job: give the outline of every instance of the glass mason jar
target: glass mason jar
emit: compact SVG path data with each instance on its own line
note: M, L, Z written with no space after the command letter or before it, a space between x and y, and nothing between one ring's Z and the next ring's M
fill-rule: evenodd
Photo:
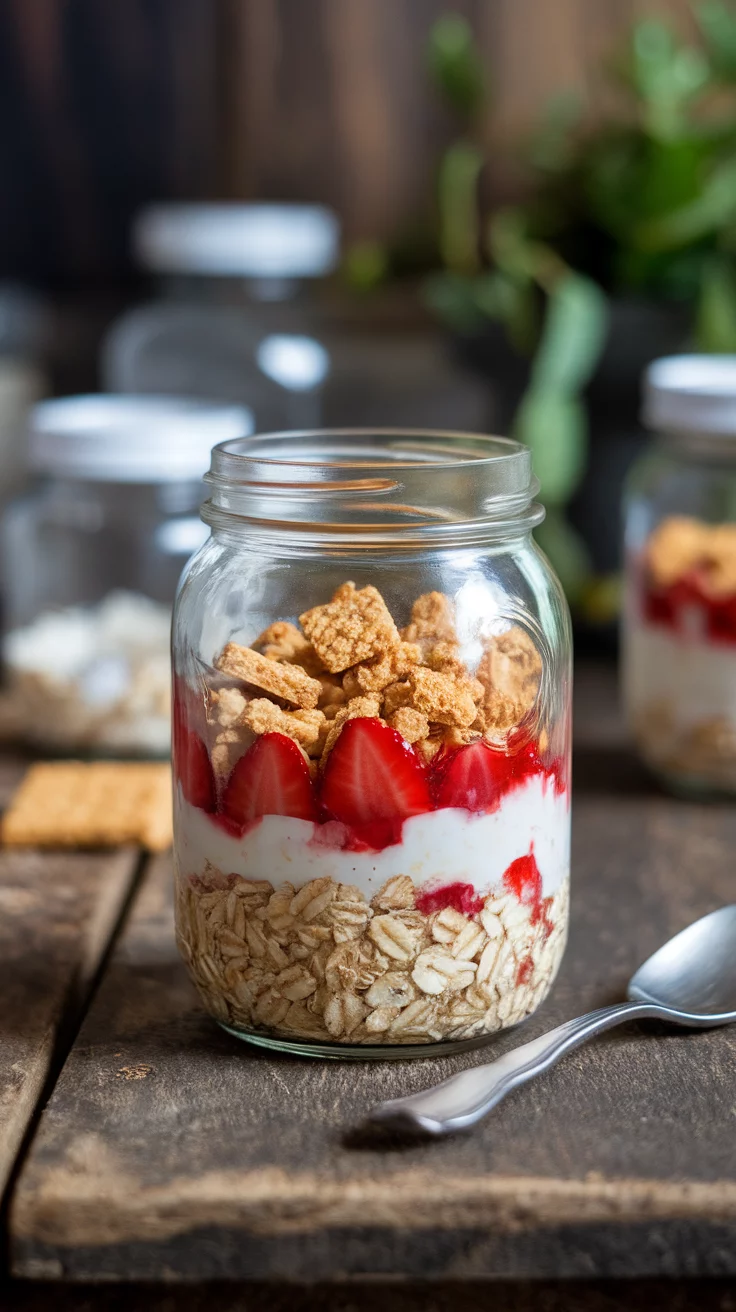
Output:
M631 472L625 515L626 587L623 627L623 687L628 720L642 758L665 783L677 790L700 793L736 792L736 357L683 356L660 359L649 368L645 381L644 422L659 435Z
M102 364L106 387L125 393L166 393L247 405L261 428L319 424L323 389L331 370L330 351L322 341L317 304L319 287L339 262L339 223L332 211L319 205L217 202L202 204L170 204L148 207L137 216L133 232L133 246L140 265L158 278L161 293L155 301L132 309L114 324L103 345Z
M251 432L250 414L242 408L209 406L167 398L139 398L102 395L65 398L36 405L31 415L28 454L34 479L24 493L4 508L0 560L4 630L2 649L6 690L0 703L4 731L45 750L102 754L168 755L170 743L170 613L182 568L207 535L198 513L211 447L219 441Z
M530 534L541 518L528 450L508 439L436 433L354 430L267 435L215 448L203 516L213 532L185 572L176 602L173 637L176 915L179 946L207 1009L230 1032L264 1046L326 1056L425 1056L434 1046L471 1040L524 1020L545 998L559 966L567 936L569 868L570 629L567 606L558 583Z

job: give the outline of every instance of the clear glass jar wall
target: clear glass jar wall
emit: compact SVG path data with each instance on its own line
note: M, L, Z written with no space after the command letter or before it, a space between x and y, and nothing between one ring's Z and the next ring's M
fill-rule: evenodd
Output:
M659 436L631 473L626 501L625 526L626 574L622 663L625 706L630 726L643 760L671 787L701 793L736 792L736 360L729 357L674 357L655 362L647 375L644 418Z
M186 569L174 619L174 739L176 912L178 943L207 1009L229 1030L262 1044L328 1055L426 1054L430 1045L469 1040L520 1021L542 1002L558 969L567 935L569 868L570 635L567 608L558 583L530 535L540 517L527 450L508 440L437 434L348 432L274 435L223 445L214 452L205 516L212 538Z
M252 428L248 411L151 398L107 396L69 397L37 406L32 414L29 456L36 478L30 489L5 509L2 525L3 654L5 679L0 715L5 732L48 750L114 754L168 754L170 743L170 667L169 644L171 608L182 567L207 535L198 513L211 446L226 436L247 433Z

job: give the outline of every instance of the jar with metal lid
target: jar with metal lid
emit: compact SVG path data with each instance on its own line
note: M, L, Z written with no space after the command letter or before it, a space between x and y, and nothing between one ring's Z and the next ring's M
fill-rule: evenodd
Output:
M160 280L161 298L126 314L113 326L103 349L104 384L115 392L165 393L247 404L260 428L320 423L320 393L330 369L329 351L318 333L309 289L337 266L339 254L339 228L336 216L323 206L300 204L223 203L158 205L142 211L134 225L133 244L139 264Z
M683 356L660 359L649 368L645 381L643 420L657 435L652 446L632 470L627 493L625 519L626 579L622 659L625 708L634 737L644 761L674 790L702 793L736 792L736 356Z
M40 403L31 413L28 459L35 478L29 490L7 506L3 514L1 565L4 630L5 692L2 699L3 730L46 749L114 754L166 754L170 743L169 642L171 608L181 568L207 535L197 512L212 445L251 431L251 417L243 407L215 407L169 398L139 398L101 395L74 397Z
M508 439L424 432L355 430L276 434L222 444L214 450L203 514L212 535L185 571L176 604L173 635L176 912L178 943L207 1009L231 1033L265 1046L322 1056L420 1056L519 1023L544 1000L559 966L567 936L569 869L570 626L564 594L530 533L542 517L527 449Z

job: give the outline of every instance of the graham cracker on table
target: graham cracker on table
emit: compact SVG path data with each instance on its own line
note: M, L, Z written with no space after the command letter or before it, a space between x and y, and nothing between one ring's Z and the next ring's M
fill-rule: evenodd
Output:
M152 851L163 851L172 844L171 768L165 763L71 762L36 763L28 771L14 796L2 821L0 835L6 845L42 847L110 847L126 844L138 844Z

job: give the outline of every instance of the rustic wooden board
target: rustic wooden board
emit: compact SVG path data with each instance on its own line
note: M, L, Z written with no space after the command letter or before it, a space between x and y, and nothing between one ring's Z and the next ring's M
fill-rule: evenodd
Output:
M0 1197L59 1047L72 1032L131 887L137 864L136 852L123 850L113 854L63 854L0 850ZM15 767L3 763L0 782L2 793Z
M302 1287L287 1283L211 1283L207 1285L169 1288L165 1285L70 1285L15 1281L0 1287L0 1306L4 1312L215 1312L377 1312L465 1312L485 1312L490 1306L502 1312L623 1312L711 1312L733 1312L733 1281L678 1281L675 1290L671 1281L621 1281L529 1282L495 1282L491 1293L487 1282L389 1283L383 1281Z
M9 1224L15 1273L28 1277L87 1279L248 1279L335 1280L367 1274L427 1279L736 1274L736 1033L684 1034L651 1025L620 1030L573 1055L547 1076L507 1100L471 1137L388 1149L349 1133L373 1101L421 1086L491 1052L410 1063L334 1064L262 1055L222 1033L202 1014L172 945L168 860L155 863L41 1124L16 1192ZM648 790L634 764L612 748L602 756L589 747L577 763L572 942L553 997L523 1031L525 1039L580 1011L620 998L631 970L668 935L733 896L734 808L681 804ZM522 1035L506 1035L490 1048L496 1054L516 1044Z

